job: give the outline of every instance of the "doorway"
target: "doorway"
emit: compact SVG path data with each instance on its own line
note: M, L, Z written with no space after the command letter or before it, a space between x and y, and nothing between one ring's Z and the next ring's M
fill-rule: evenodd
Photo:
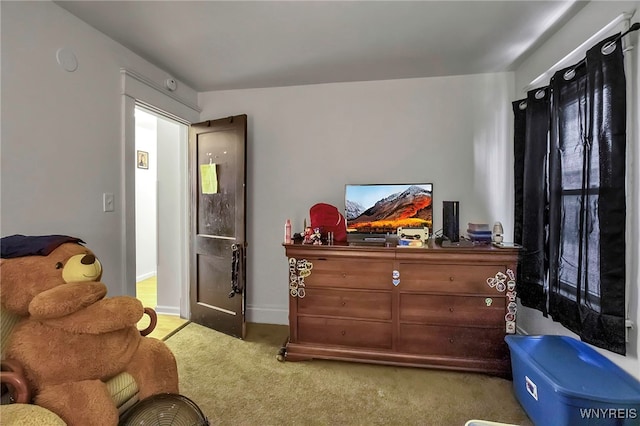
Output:
M143 305L153 308L158 315L158 323L151 336L164 339L188 322L186 313L181 312L181 297L188 282L184 281L182 273L185 267L181 250L184 220L186 215L184 199L187 188L185 183L188 127L183 124L137 105L135 109L135 185L136 297L142 301Z

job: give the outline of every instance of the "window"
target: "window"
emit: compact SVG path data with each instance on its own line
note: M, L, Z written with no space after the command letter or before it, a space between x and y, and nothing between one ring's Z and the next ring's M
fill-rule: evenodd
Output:
M514 136L515 153L516 225L524 249L519 263L518 292L523 305L538 309L580 336L584 341L620 354L625 354L625 277L626 89L621 38L618 34L600 42L588 51L584 61L555 73L543 97L540 90L529 91L524 110L520 107L522 101L514 102L515 127ZM613 44L615 49L603 49Z

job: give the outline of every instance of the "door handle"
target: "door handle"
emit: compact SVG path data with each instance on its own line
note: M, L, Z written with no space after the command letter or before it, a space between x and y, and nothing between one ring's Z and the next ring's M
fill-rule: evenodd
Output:
M246 245L246 243L242 243L240 244L232 244L231 247L232 252L231 271L231 287L232 289L228 296L230 298L234 297L236 293L237 294L241 294L243 292L244 282L244 276L239 278L241 267L244 263L244 248Z

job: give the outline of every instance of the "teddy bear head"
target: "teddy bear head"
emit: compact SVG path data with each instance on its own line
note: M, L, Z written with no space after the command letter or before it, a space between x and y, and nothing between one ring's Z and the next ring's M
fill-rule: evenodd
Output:
M39 295L44 295L51 290L60 286L83 282L90 283L94 286L90 292L92 301L106 296L106 287L97 281L101 280L102 266L91 250L76 242L64 242L56 247L46 255L37 254L0 259L0 300L2 307L16 315L25 316L30 315L30 304L33 315L33 306L32 301ZM64 307L58 306L58 310Z

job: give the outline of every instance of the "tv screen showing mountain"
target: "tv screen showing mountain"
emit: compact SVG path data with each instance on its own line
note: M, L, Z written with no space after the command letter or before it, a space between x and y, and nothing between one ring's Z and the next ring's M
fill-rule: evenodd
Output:
M347 224L347 231L351 233L395 233L398 227L418 227L427 226L432 234L433 210L433 184L379 184L359 185L347 184L345 188L345 216Z

